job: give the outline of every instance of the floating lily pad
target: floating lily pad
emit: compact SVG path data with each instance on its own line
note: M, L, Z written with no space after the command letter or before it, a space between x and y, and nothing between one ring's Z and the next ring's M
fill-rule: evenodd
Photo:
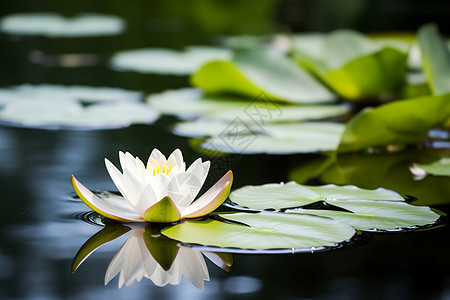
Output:
M336 150L339 140L344 128L343 124L320 122L315 123L277 124L268 124L262 127L248 125L240 119L236 119L230 123L219 123L211 121L198 120L193 122L179 123L174 129L175 133L187 136L194 136L207 135L212 137L200 143L200 147L211 150L228 153L253 154L259 153L278 154L303 153L309 153L331 151Z
M231 248L256 249L278 249L293 248L298 249L327 246L332 246L350 239L355 234L355 230L350 225L330 219L312 216L277 213L261 213L257 214L243 213L220 215L226 219L246 224L250 226L220 222L212 220L202 221L188 221L169 228L163 229L162 233L171 238L187 243L192 243L204 245Z
M231 58L232 54L229 49L215 47L201 46L191 46L182 51L159 48L153 48L129 50L116 53L111 60L112 67L119 70L133 71L143 73L171 74L176 75L189 75L195 72L204 64L213 60L227 60Z
M231 60L219 60L210 62L206 64L192 76L191 81L193 85L201 88L207 93L215 94L220 93L232 93L253 99L262 92L266 94L271 98L290 103L310 103L329 102L335 100L335 96L325 87L304 70L291 61L281 53L275 51L255 50L249 50L236 53Z
M205 117L210 119L232 121L238 117L244 121L249 122L269 123L291 121L317 120L342 115L349 112L348 106L338 104L304 105L288 105L277 103L262 93L252 100L244 99L236 97L213 95L205 95L201 90L193 88L166 91L162 93L150 95L147 100L150 106L155 108L162 113L173 115L183 118Z
M416 143L422 140L430 129L444 125L450 117L450 93L438 96L428 96L405 100L401 100L382 105L372 109L368 109L361 112L348 122L342 137L338 150L343 152L364 149L369 147L384 146L392 144L407 144Z
M123 127L129 126L134 123L142 123L149 124L155 121L159 117L159 113L139 101L140 93L111 88L73 87L46 85L39 86L24 85L0 90L0 111L0 121L6 124L15 126L54 129L103 129Z
M412 165L416 168L420 168L421 169L428 174L439 176L450 176L450 157L444 157L439 160L428 164L414 164Z
M426 24L419 29L418 34L418 40L422 55L423 67L429 81L432 90L435 95L450 94L450 52L446 43L439 33L437 26L434 24Z
M93 13L82 14L72 18L67 18L55 13L19 13L6 16L1 19L0 26L1 31L9 34L22 35L40 35L53 38L60 37L84 37L95 36L116 35L122 33L125 28L125 23L120 17Z
M312 186L301 185L294 182L289 182L285 184L268 184L257 186L245 186L233 191L230 195L230 200L241 206L259 210L270 209L280 209L300 207L320 201L324 201L334 205L335 200L365 200L378 201L383 200L397 202L405 201L403 197L397 193L392 191L380 188L373 190L362 189L355 186L338 186L334 185Z
M402 81L407 61L407 50L402 43L372 41L367 37L355 31L345 30L338 30L326 35L318 34L294 37L295 59L301 64L312 71L342 97L351 100L356 100L376 96L391 94Z
M308 214L333 218L333 219L350 224L356 229L365 230L377 229L378 230L395 230L401 228L406 228L414 226L422 226L435 223L440 216L435 213L428 207L410 205L404 202L394 201L351 200L327 200L327 203L343 208L350 212L340 211L324 210L313 210L305 209L287 210L286 212L291 213Z

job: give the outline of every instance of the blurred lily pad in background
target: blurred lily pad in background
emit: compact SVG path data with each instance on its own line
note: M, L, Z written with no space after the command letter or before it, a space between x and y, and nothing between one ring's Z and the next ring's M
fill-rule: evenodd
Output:
M126 127L136 123L151 124L159 118L159 113L141 102L142 95L138 92L125 90L117 88L73 86L49 85L23 85L0 89L0 121L6 124L14 126L51 129L104 129Z
M182 51L178 51L170 49L154 48L128 50L116 53L111 59L111 64L114 69L125 71L133 71L143 73L152 73L172 75L189 75L195 72L204 64L213 60L227 60L231 58L232 54L230 50L223 48L204 46L189 46Z
M1 19L0 24L0 31L8 34L21 35L39 35L51 38L69 37L74 38L79 37L102 36L116 35L122 33L126 27L126 22L119 17L95 13L87 13L78 15L72 18L67 18L55 13L19 13L6 16Z
M223 60L213 61L206 64L192 76L191 81L193 85L202 89L208 94L227 93L241 95L245 97L253 98L262 92L273 98L283 102L294 103L313 103L330 102L335 100L335 95L319 82L314 77L290 60L282 53L274 50L249 50L235 53L232 60Z

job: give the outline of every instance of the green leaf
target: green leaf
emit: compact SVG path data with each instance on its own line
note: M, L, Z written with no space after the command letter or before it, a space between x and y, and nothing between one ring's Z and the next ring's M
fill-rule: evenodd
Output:
M351 212L324 210L310 210L306 209L288 210L289 213L309 214L333 218L333 219L350 224L356 229L367 230L373 229L382 230L395 230L399 228L405 228L413 226L421 226L435 223L440 216L435 213L428 207L423 207L411 205L403 202L393 201L352 200L329 200L328 203L345 209Z
M342 115L349 112L349 108L345 105L331 104L313 105L315 104L289 105L278 103L263 93L257 94L255 99L251 100L235 97L219 95L206 95L198 89L192 88L184 88L186 89L171 90L149 96L147 102L151 107L162 113L177 116L181 118L195 118L200 117L218 120L232 121L238 117L244 121L252 123L259 122L269 123L289 121L294 121L317 120Z
M277 154L304 153L309 153L331 151L336 150L342 133L344 128L342 124L321 122L314 123L282 124L269 124L265 125L261 128L251 127L240 119L236 119L232 123L226 124L222 127L213 123L214 127L200 127L193 124L181 124L175 127L175 133L192 136L199 135L209 135L213 136L199 145L205 149L229 153L252 154L260 153ZM207 126L208 123L203 123ZM222 128L220 132L218 130Z
M162 223L169 223L178 221L181 219L181 215L176 205L169 196L165 196L165 197L147 209L144 213L144 218L147 222Z
M394 93L393 92L402 81L407 61L407 51L403 44L398 43L376 42L372 41L365 36L355 31L345 30L339 30L326 35L317 35L297 36L294 40L294 56L298 62L312 71L342 97L351 100L355 100Z
M429 82L434 95L450 94L450 52L444 39L440 36L438 28L435 24L426 24L419 28L418 33L418 40L422 55L422 62L424 70Z
M187 221L181 224L162 230L163 234L173 239L179 240L185 243L191 243L212 246L232 248L255 249L279 249L294 248L298 249L325 246L334 246L349 239L355 234L355 230L347 224L330 219L312 216L302 216L285 214L281 213L260 214L239 213L235 214L220 215L224 218L249 225L248 226L233 224L210 220L204 221Z
M450 157L444 157L439 160L428 164L418 164L416 163L412 165L416 168L419 168L423 170L428 174L439 176L450 176Z
M168 271L171 267L178 253L180 248L178 246L176 241L172 240L160 235L160 229L153 227L147 223L143 237L146 246L152 256L165 271Z
M382 105L375 108L362 111L352 119L348 123L342 136L338 150L342 152L363 149L370 147L380 146L384 146L392 144L409 144L421 141L426 135L429 130L436 127L443 126L450 117L450 94L438 96L428 96L406 100L401 100Z
M108 225L94 235L86 241L78 251L73 260L71 268L72 272L75 272L78 267L98 248L103 245L121 236L132 229L119 223L112 223L114 224Z
M400 202L404 200L400 195L392 191L380 188L373 190L362 189L355 186L338 186L334 185L312 186L300 185L294 182L289 182L285 184L268 184L257 186L245 186L233 191L230 195L230 200L241 206L253 209L279 209L299 207L320 201L324 201L334 205L334 200L385 200Z
M335 96L305 71L297 66L282 54L274 51L250 50L236 53L231 61L214 61L206 64L196 73L192 76L191 81L193 85L201 88L207 93L233 93L253 99L263 92L272 98L282 101L292 103L308 103L329 102L335 100Z
M156 48L152 48L128 50L116 53L111 60L113 68L120 70L129 70L144 73L149 73L181 75L190 75L196 71L204 64L210 61L217 60L226 60L231 59L232 54L230 50L222 48L203 46L189 46L183 51L178 51L170 49Z

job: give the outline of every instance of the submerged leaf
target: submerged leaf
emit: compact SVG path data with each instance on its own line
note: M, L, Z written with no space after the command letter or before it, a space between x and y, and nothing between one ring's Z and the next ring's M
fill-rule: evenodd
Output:
M275 99L290 103L308 103L329 102L335 100L335 96L309 74L301 68L297 66L282 54L274 51L252 50L247 50L235 54L231 60L214 61L206 64L196 73L192 76L191 80L193 85L201 88L207 93L233 93L253 99L262 92Z
M418 164L416 163L412 165L416 168L419 168L423 170L428 174L439 176L450 176L450 157L444 157L439 160L428 164Z
M221 216L227 219L243 223L250 226L220 222L212 220L202 221L187 221L170 228L162 230L163 234L171 238L187 243L192 243L204 245L231 248L256 249L279 249L294 248L298 249L315 247L332 246L350 239L355 234L355 230L347 224L330 219L312 216L302 216L277 213L266 214L262 213L257 214L242 213L222 215Z

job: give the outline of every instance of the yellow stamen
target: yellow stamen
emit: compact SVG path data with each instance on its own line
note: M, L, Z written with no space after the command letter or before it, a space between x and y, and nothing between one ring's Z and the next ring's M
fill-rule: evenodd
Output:
M169 174L173 167L174 166L170 166L167 171L167 174Z
M153 176L157 175L155 173L156 169L154 167L153 170Z
M158 164L157 169L157 174L161 173L160 172L160 168Z

